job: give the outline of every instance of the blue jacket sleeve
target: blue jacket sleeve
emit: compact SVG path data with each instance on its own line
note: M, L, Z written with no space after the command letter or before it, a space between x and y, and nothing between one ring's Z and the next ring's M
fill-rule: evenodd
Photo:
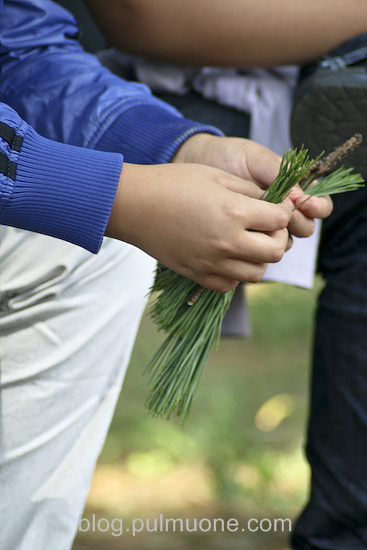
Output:
M195 132L221 133L216 129L184 119L176 110L154 97L146 86L126 81L112 74L92 55L85 52L76 40L78 29L71 14L50 0L23 0L19 2L4 0L0 23L0 93L2 100L15 109L37 132L51 139L79 146L119 152L123 153L125 161L144 164L168 162L182 142Z
M103 238L115 195L123 160L122 155L117 153L107 153L60 143L44 138L38 134L7 105L0 103L0 224L7 225L53 236L81 246L94 253L98 252Z
M0 0L0 99L0 128L5 129L5 137L0 135L0 223L51 235L82 246L93 252L99 249L112 206L124 155L125 161L144 164L168 162L181 144L194 133L205 131L221 135L217 129L184 119L176 110L155 98L147 87L140 84L126 82L103 68L97 59L83 50L77 41L78 30L73 15L50 0ZM14 134L17 146L8 138Z

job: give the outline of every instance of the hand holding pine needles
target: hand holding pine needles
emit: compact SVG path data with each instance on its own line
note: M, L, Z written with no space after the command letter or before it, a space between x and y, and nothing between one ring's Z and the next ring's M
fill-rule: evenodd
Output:
M210 352L215 342L219 343L221 328L224 316L233 298L234 290L224 294L207 289L163 266L158 264L151 293L160 292L151 305L150 314L157 329L164 332L168 335L148 364L146 371L151 375L150 382L151 390L146 405L152 415L168 418L175 412L183 424L189 417L193 400ZM297 183L308 196L320 196L354 190L360 188L364 180L359 174L354 174L352 169L341 168L332 171L341 158L360 143L360 136L355 136L322 160L322 154L316 161L309 158L308 151L304 148L284 153L278 175L273 183L264 194L262 198L268 202L279 203L286 198ZM322 176L326 172L330 172L318 181L314 182L315 178Z

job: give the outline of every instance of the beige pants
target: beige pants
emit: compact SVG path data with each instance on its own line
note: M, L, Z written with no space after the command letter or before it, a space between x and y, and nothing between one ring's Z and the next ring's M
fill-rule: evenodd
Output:
M0 434L0 548L8 550L67 550L71 546L84 505L95 463L104 441L121 387L154 269L154 260L135 248L106 238L99 255L93 255L75 246L47 237L9 228L0 228L0 385L1 389Z

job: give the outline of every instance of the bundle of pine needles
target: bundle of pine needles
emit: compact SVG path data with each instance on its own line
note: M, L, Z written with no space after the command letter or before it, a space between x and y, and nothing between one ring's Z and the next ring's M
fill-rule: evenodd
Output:
M192 403L207 360L214 343L219 341L223 318L231 302L234 291L223 294L207 289L158 263L151 293L159 293L151 305L150 314L158 330L166 332L167 336L148 364L146 371L151 374L151 391L146 404L151 415L169 418L174 411L179 416L183 424L189 417ZM336 163L361 142L361 137L357 134L322 160L322 155L315 160L310 159L306 148L284 152L277 178L263 195L264 200L275 203L281 202L291 191L297 182L308 196L320 196L359 189L364 181L360 175L354 173L352 168L347 169L343 167L332 171ZM314 183L314 179L322 177L320 180Z

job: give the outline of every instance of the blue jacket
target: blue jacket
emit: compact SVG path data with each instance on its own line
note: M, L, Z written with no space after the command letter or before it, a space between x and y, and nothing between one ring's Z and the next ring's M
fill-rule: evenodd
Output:
M50 0L0 0L0 223L44 233L73 242L95 252L99 249L111 209L123 161L144 164L169 162L178 147L190 136L198 132L220 133L214 129L184 119L176 110L154 97L146 86L125 81L106 70L94 56L85 52L77 41L78 28L72 14Z

